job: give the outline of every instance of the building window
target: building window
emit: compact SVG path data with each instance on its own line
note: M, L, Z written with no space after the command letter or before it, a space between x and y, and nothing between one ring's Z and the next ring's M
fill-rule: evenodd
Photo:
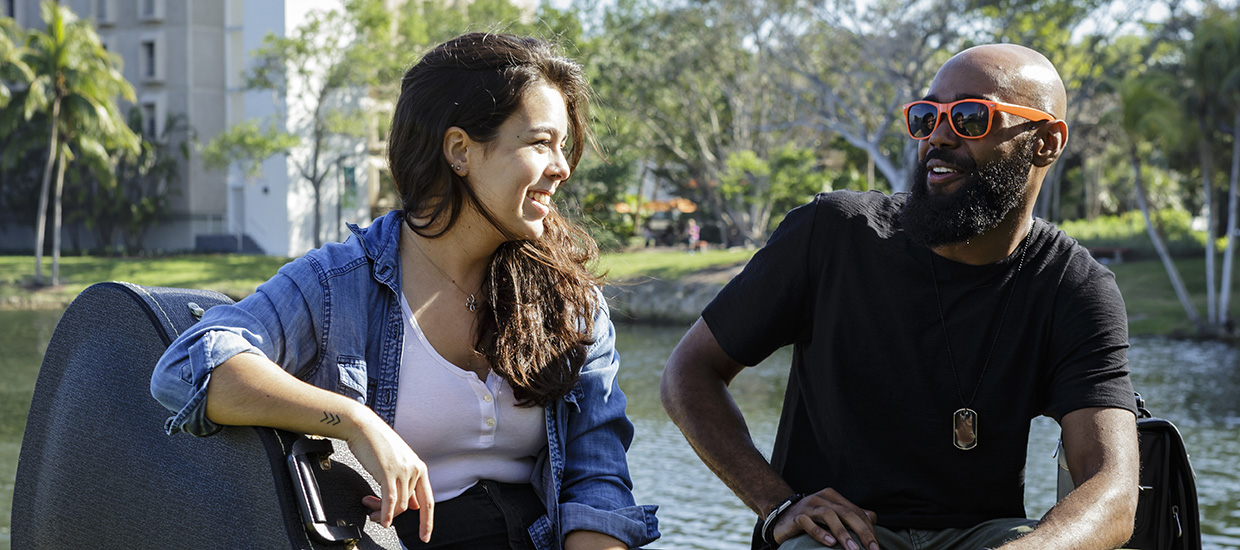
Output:
M143 103L141 107L142 113L143 134L149 139L153 139L158 137L158 120L157 105L154 103Z
M109 26L115 23L115 12L113 0L95 0L95 21L101 26Z
M157 21L163 19L163 0L139 0L139 19L146 21Z
M142 63L141 67L143 76L149 79L153 79L157 77L157 61L156 42L151 40L141 42L141 49Z
M3 0L4 11L3 15L7 17L16 18L16 0Z

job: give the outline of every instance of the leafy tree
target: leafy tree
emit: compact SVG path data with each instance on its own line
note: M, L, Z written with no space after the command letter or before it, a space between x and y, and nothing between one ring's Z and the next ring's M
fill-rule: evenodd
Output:
M214 171L224 169L235 163L248 178L259 175L261 171L261 164L267 159L277 154L286 153L301 142L300 138L285 131L272 124L265 129L260 129L256 120L247 120L230 127L216 136L202 150L203 166Z
M1192 38L1185 40L1175 36L1173 44L1179 47L1170 67L1180 81L1184 82L1183 92L1176 96L1182 103L1180 125L1193 124L1196 130L1187 133L1181 143L1169 150L1186 149L1195 155L1196 173L1200 180L1201 212L1205 213L1208 239L1205 249L1206 309L1206 325L1212 329L1233 332L1225 305L1229 305L1234 251L1233 234L1236 226L1236 186L1223 193L1215 182L1219 172L1216 159L1222 152L1221 146L1231 132L1225 128L1232 112L1228 99L1238 74L1236 67L1240 60L1240 43L1235 16L1212 5L1183 29ZM1218 281L1215 240L1220 238L1226 241L1222 270L1223 282Z
M1129 158L1133 174L1132 179L1138 206L1144 219L1148 234L1190 322L1203 334L1207 329L1191 301L1185 286L1168 250L1161 232L1151 216L1151 207L1142 174L1144 162L1143 146L1150 144L1170 144L1182 139L1181 111L1169 91L1175 88L1176 82L1169 74L1159 71L1151 71L1128 78L1121 84L1119 120L1128 139Z
M748 211L751 219L766 231L774 230L782 216L772 217L807 201L815 193L829 189L831 185L826 173L818 169L814 152L790 144L772 153L770 161L762 159L750 151L742 151L730 154L727 160L727 170L721 177L720 191L725 199Z
M97 243L107 252L119 251L125 254L141 252L147 231L167 217L172 185L178 180L180 163L189 159L189 141L180 138L190 131L186 117L182 115L169 115L163 127L163 131L158 135L143 135L139 151L118 151L114 179L100 180L82 174L80 178L86 180L78 189L75 199L77 215L73 218L95 233ZM141 109L134 107L128 111L128 127L139 136L145 126Z
M778 70L770 48L772 27L748 0L740 0L660 6L635 0L623 0L606 10L601 34L591 48L600 54L587 60L596 70L595 84L610 117L628 128L633 144L648 155L641 161L683 195L693 198L713 213L728 243L761 243L765 238L770 212L753 206L770 202L770 178L750 178L746 196L725 190L724 175L749 158L760 164L770 162L778 147L790 142L811 142L813 135L790 123L795 118L794 105L774 77Z
M797 122L827 135L836 134L865 153L894 191L904 190L915 147L904 135L901 105L921 96L942 62L965 42L960 30L970 28L965 0L945 0L941 2L911 3L892 0L878 0L865 3L830 2L795 2L780 15L781 20L773 24L780 47L772 59L786 70L778 84L793 92L801 117ZM778 7L785 2L770 1Z
M13 172L19 168L27 168L33 164L27 157L30 153L29 141L22 131L23 125L34 113L27 117L24 104L12 104L14 88L22 90L36 77L25 61L25 34L12 18L0 17L0 211L10 220L34 212L34 204L26 205L27 198L36 195L33 191L23 188L24 178Z
M246 74L246 89L276 91L281 98L305 98L304 108L284 112L290 133L303 136L306 151L295 151L289 159L299 174L310 186L314 196L313 231L314 248L322 245L322 204L323 184L332 170L345 160L358 154L358 140L366 130L359 99L363 92L361 72L368 69L354 62L355 41L340 11L310 11L304 22L287 36L267 35L255 53L253 64ZM271 145L278 149L278 142Z
M1219 294L1216 302L1214 272L1214 246L1206 246L1207 314L1210 324L1222 330L1229 326L1229 307L1237 221L1237 203L1240 191L1240 18L1213 5L1204 14L1186 51L1184 66L1192 84L1188 98L1188 107L1195 116L1198 128L1197 141L1201 165L1202 186L1205 197L1211 240L1216 233L1217 216L1210 204L1214 189L1211 178L1215 173L1214 150L1227 117L1233 121L1230 133L1233 140L1232 167L1228 193L1224 196L1227 209L1225 237L1226 241Z
M121 76L119 59L104 49L89 22L80 20L68 9L48 0L41 5L45 30L28 33L26 62L36 75L24 93L25 118L29 119L35 110L47 109L50 138L40 193L35 250L35 284L42 284L42 254L53 168L57 166L53 203L53 260L51 284L58 284L64 174L67 163L77 157L91 167L95 177L111 180L113 162L108 149L134 151L139 148L139 137L125 125L116 103L117 97L135 101L133 87Z
M0 17L0 108L6 107L12 99L12 91L9 85L24 86L36 77L23 59L25 53L23 45L25 40L24 35L21 29L12 18Z

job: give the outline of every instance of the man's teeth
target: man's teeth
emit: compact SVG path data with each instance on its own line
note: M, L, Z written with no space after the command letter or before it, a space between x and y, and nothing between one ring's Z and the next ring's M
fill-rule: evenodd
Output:
M931 169L932 172L938 174L956 173L958 171L953 169L944 167L936 167Z
M551 200L551 196L548 194L540 192L530 192L526 194L530 199L541 204L545 206L550 204Z

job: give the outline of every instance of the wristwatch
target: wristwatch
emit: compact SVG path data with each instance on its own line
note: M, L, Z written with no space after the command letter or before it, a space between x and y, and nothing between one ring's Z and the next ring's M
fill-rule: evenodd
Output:
M764 520L761 533L763 541L774 547L778 546L775 540L773 530L780 516L789 508L805 496L799 493L795 493L784 500L779 504L768 514Z

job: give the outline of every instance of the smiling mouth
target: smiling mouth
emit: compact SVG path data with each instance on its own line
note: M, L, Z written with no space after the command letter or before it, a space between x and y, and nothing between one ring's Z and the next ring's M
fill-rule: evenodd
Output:
M544 206L549 206L551 202L551 195L543 191L532 191L527 192L527 198Z
M929 169L929 172L935 174L940 175L957 174L961 172L957 169L939 166L938 166Z

